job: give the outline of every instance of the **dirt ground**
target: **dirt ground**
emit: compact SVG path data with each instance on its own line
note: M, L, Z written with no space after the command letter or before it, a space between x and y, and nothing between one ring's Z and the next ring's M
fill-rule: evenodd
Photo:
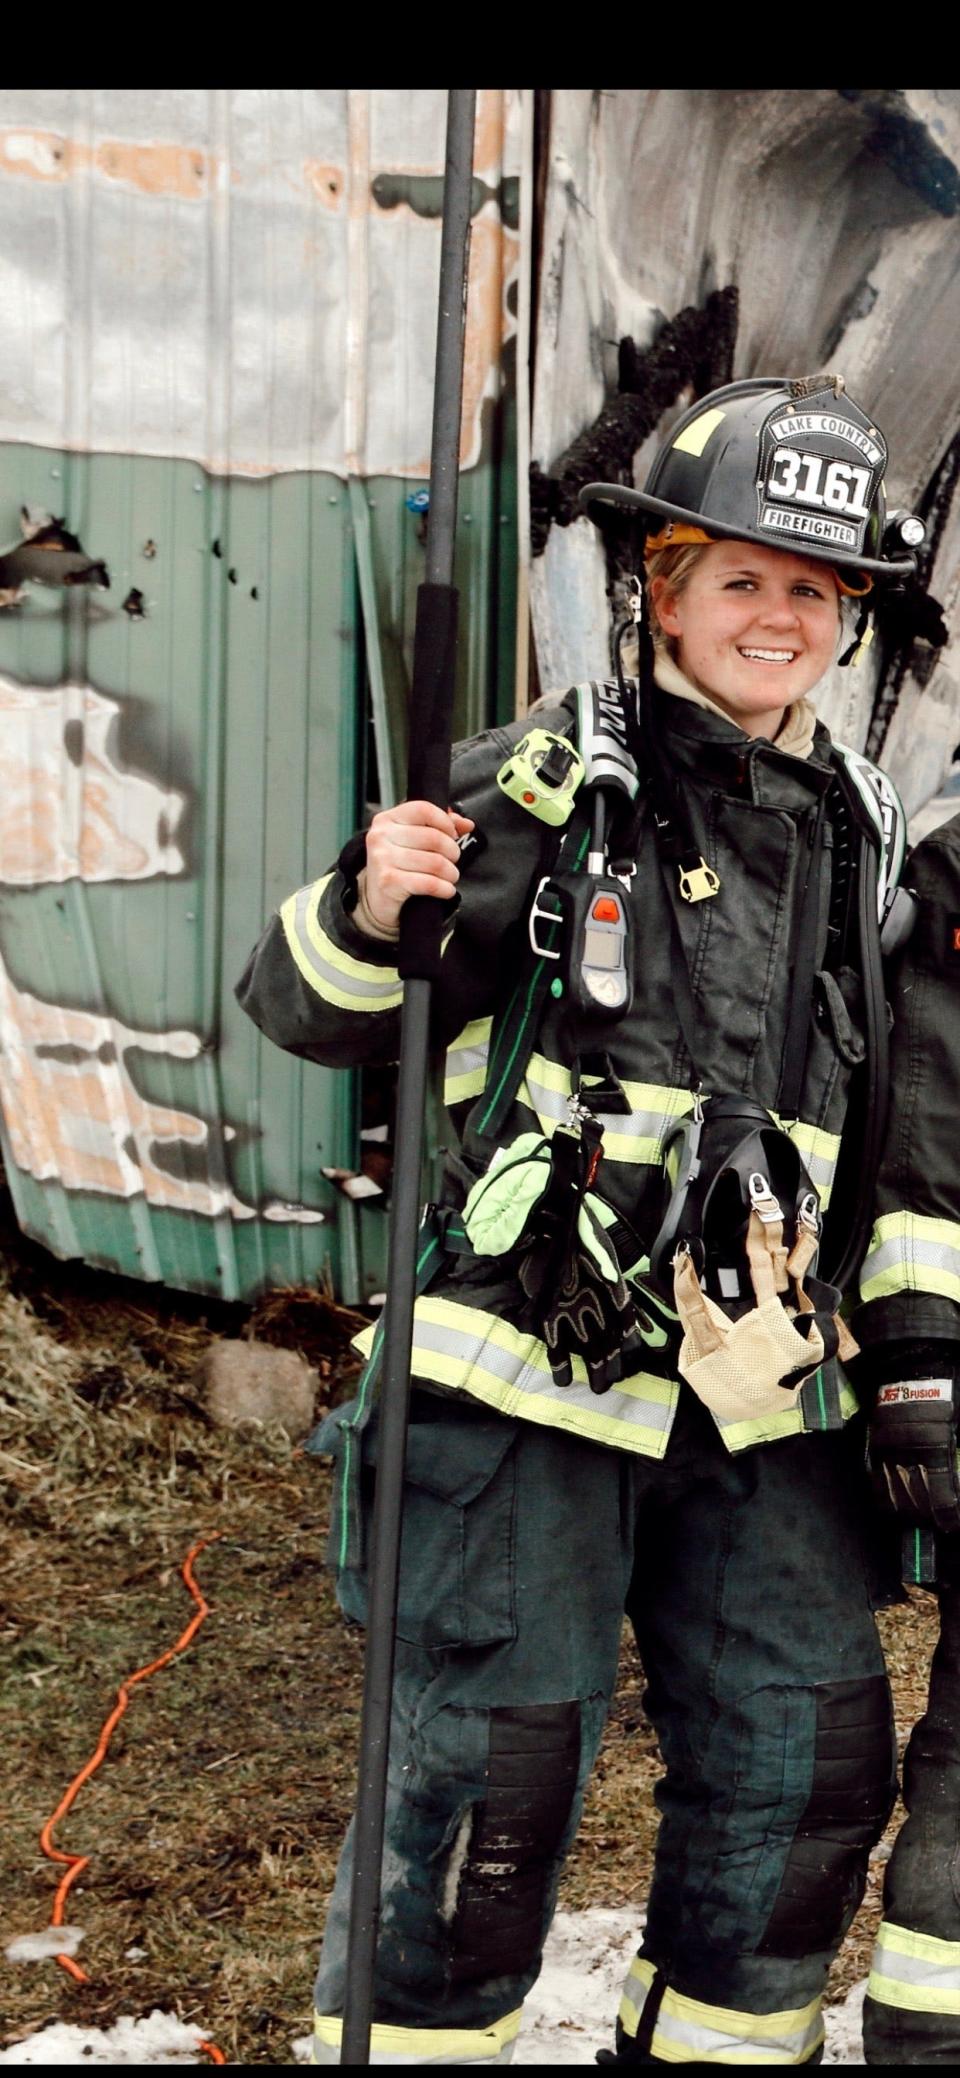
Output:
M358 1321L315 1292L275 1294L258 1309L227 1307L59 1264L20 1238L8 1208L0 1207L0 1476L5 1504L0 1531L0 1810L0 1942L48 1924L60 1869L40 1851L39 1833L90 1756L121 1682L169 1648L195 1613L179 1567L198 1540L216 1537L196 1558L196 1579L211 1608L190 1647L133 1690L104 1761L55 1830L55 1845L90 1860L69 1896L65 1918L87 1930L79 1958L91 1981L76 1985L53 1960L2 1966L0 2039L7 2044L57 2019L101 2026L159 2008L198 2024L232 2064L288 2064L293 2040L310 2030L310 1992L322 1911L352 1799L361 1679L361 1638L340 1619L323 1566L328 1474L273 1427L223 1431L207 1422L196 1385L197 1364L212 1335L246 1335L302 1349L319 1372L318 1408L344 1397L355 1366L346 1344ZM657 1750L641 1709L641 1668L625 1643L621 1683L561 1897L566 1909L644 1901L651 1867ZM922 1594L882 1616L902 1741L921 1708L936 1626L933 1599ZM879 1903L884 1847L871 1864L869 1892L832 1975L835 1999L865 1974Z

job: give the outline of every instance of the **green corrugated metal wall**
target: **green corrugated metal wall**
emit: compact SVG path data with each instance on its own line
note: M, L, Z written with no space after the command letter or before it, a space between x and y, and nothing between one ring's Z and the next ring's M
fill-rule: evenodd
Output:
M174 831L185 869L148 878L5 886L0 897L0 949L12 990L51 1008L34 1053L87 1086L86 1112L98 1113L98 1087L117 1075L100 1027L95 1069L53 1015L52 1005L98 1015L135 1034L193 1034L193 1047L122 1045L131 1157L152 1161L168 1180L171 1204L31 1175L5 1132L8 1178L21 1225L56 1251L133 1274L233 1297L329 1274L350 1299L365 1296L383 1280L383 1212L359 1208L360 1260L354 1261L355 1215L319 1173L323 1166L359 1166L354 1081L295 1061L266 1044L235 1006L232 988L269 911L328 863L360 815L369 729L357 562L349 487L330 473L289 473L261 480L213 478L189 461L0 446L0 539L14 539L23 504L63 513L88 552L110 566L110 592L29 589L27 606L0 613L0 676L27 689L75 684L119 703L108 740L111 766L183 797ZM463 626L457 702L459 732L513 712L516 520L510 399L485 411L486 457L462 477L457 567ZM365 481L383 666L398 744L423 556L418 519L404 501L421 483L373 476ZM168 1111L205 1122L206 1135L156 1137L150 1129ZM323 1225L283 1216L283 1205L323 1211ZM143 618L116 609L133 589L143 594ZM195 1192L208 1191L213 1215L190 1208Z

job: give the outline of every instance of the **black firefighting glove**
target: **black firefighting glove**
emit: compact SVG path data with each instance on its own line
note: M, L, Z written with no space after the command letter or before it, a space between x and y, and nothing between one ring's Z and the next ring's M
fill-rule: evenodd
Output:
M633 1300L621 1275L612 1280L604 1276L587 1247L574 1245L543 1314L542 1331L555 1384L565 1387L573 1384L572 1358L577 1355L585 1363L590 1390L599 1394L608 1390L631 1367L629 1359L640 1344Z
M932 1340L886 1346L877 1353L871 1370L879 1388L869 1426L868 1463L875 1492L882 1508L895 1514L904 1528L917 1527L955 1536L960 1530L960 1458L958 1454L958 1416L960 1412L960 1345L948 1341Z
M550 1180L525 1226L518 1264L519 1283L529 1302L529 1320L545 1343L555 1385L569 1388L574 1382L572 1359L579 1356L585 1366L591 1391L602 1394L630 1370L636 1350L641 1348L636 1311L608 1234L592 1206L590 1188L599 1158L601 1135L595 1121L586 1117L578 1128L558 1127L550 1143Z

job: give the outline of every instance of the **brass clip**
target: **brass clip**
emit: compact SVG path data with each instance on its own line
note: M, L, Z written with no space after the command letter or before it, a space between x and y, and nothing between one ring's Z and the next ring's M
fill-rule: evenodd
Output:
M696 902L715 896L720 889L720 878L701 856L699 866L689 869L679 868L679 887L682 898L689 902Z

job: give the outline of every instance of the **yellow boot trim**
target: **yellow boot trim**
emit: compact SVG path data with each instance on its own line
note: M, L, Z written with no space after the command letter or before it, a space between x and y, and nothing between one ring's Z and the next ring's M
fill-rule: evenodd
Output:
M819 1998L802 2008L759 2014L711 2005L666 1988L649 2046L654 2059L669 2062L714 2062L732 2064L789 2065L807 2063L825 2038ZM630 1968L619 2012L620 2025L629 2037L636 2038L646 1998L657 1971L647 1958L637 1957Z
M877 1936L867 1994L880 2003L910 2011L960 2015L960 1943L923 1934L882 1921Z
M520 2025L521 2009L517 2009L485 2029L416 2029L375 2023L371 2030L369 2064L391 2065L452 2064L480 2063L505 2064L512 2060L513 2048ZM315 2014L312 2062L316 2065L339 2063L343 2021L338 2017Z

